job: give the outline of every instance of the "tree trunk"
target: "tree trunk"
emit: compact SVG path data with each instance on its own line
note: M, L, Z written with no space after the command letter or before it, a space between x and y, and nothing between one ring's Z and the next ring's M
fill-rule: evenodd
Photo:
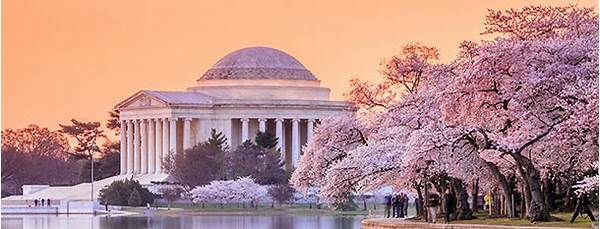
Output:
M428 204L429 195L428 190L428 185L427 181L425 181L424 190L425 190L424 194L425 198L423 200L424 206L427 206ZM423 211L424 214L423 214L425 222L429 222L428 219L429 216L429 212L427 211ZM427 209L425 208L424 208L422 209Z
M319 201L319 198L316 198L316 208L319 209L321 208Z
M422 191L421 189L422 185L419 183L420 184L416 184L415 187L417 194L417 198L421 200L424 200L423 197ZM421 201L421 203L420 205L416 205L416 212L417 216L422 216L423 214L423 209L424 209L423 205L424 201L423 201ZM416 201L415 202L416 204Z
M526 214L525 200L523 192L521 194L521 209L520 218L523 219L525 214ZM524 189L523 187L523 183L522 185L522 189Z
M572 198L571 198L573 191L572 192L573 188L572 187L574 183L573 183L572 179L569 179L567 182L567 189L566 194L564 200L564 207L566 211L571 210L573 209L572 202Z
M469 208L468 199L468 194L464 184L461 179L453 178L452 179L451 183L456 195L457 204L456 209L456 218L459 220L463 220L472 219L472 215L473 211ZM450 209L446 209L447 212Z
M526 177L525 172L522 166L520 166L520 162L517 162L517 171L521 179L523 185L522 186L523 197L525 198L525 211L527 212L530 207L531 199L532 199L530 186L529 184L529 180L524 177Z
M530 159L527 158L515 153L516 154L511 154L515 160L518 166L522 168L524 172L525 177L522 179L526 180L529 185L529 189L531 193L531 199L527 213L528 213L528 218L532 221L547 221L551 218L548 210L548 206L544 203L544 194L542 191L540 178L539 171L535 168Z
M500 184L502 189L503 196L508 199L510 199L512 195L512 190L505 176L500 172L498 167L494 163L486 161L485 163L492 173L496 178ZM510 218L514 217L514 212L512 211L513 207L511 202L510 201L507 208L508 210L506 216ZM495 204L498 205L497 201Z
M544 180L543 184L544 198L544 202L548 209L551 210L552 208L552 201L553 187L552 180L549 179L551 178L546 177Z
M471 194L471 208L473 212L477 211L478 209L478 193L479 189L478 186L479 182L479 178L478 178L474 181Z
M363 211L367 211L367 209L366 198L363 198Z

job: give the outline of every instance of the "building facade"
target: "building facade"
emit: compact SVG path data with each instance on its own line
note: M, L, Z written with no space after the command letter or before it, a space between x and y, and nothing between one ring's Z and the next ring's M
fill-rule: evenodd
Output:
M227 143L230 148L234 149L246 140L254 140L257 131L268 132L276 136L279 140L277 146L288 169L294 168L299 158L302 146L311 140L315 126L323 118L348 112L352 112L356 109L345 102L329 100L330 89L320 86L320 81L295 58L282 51L265 47L249 47L232 52L218 61L198 79L196 84L185 91L162 91L142 90L116 105L116 109L120 112L121 174L162 174L162 160L169 152L178 153L208 139L213 128L227 136Z

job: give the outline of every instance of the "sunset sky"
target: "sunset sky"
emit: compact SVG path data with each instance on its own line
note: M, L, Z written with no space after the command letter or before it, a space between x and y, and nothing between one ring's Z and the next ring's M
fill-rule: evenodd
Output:
M581 6L597 6L596 1L351 1L151 1L147 0L131 1L104 0L100 1L62 0L58 1L36 0L3 0L2 5L2 128L20 128L33 123L53 129L73 118L85 121L105 121L109 110L117 103L141 89L166 90L185 90L221 57L234 50L249 46L268 46L285 51L298 59L322 81L322 85L332 89L332 99L340 100L350 78L377 79L380 61L397 53L400 46L409 42L420 42L438 47L444 62L456 56L458 43L464 40L479 40L486 9L505 9L531 5L563 5L576 3Z

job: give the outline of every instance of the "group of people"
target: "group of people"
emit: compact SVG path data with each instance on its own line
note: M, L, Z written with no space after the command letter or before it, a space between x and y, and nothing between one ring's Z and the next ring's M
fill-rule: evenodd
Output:
M427 218L427 222L436 223L437 213L441 203L440 196L437 192L432 189L430 189L428 193L427 200L427 212L428 216ZM457 203L455 194L451 190L450 188L447 188L444 193L443 200L444 217L445 223L449 223L451 220L451 215L456 211L456 207Z
M45 199L41 198L43 199L34 199L33 202L33 206L36 207L45 207L43 206L49 207L51 206L51 202L50 199ZM32 207L32 206L28 199L27 201L28 207Z
M427 221L435 224L439 207L443 204L445 223L451 222L451 215L456 211L457 202L455 194L448 187L443 194L443 203L442 203L440 195L432 188L428 190L426 199ZM393 193L393 194L385 196L385 218L401 218L408 217L407 210L408 210L409 200L408 196L404 193ZM424 202L418 198L414 201L418 209L420 209Z
M390 216L396 218L401 218L408 217L408 213L407 212L409 203L409 199L407 195L404 193L394 193L391 195L387 195L383 198L385 198L385 210L386 218L390 218Z

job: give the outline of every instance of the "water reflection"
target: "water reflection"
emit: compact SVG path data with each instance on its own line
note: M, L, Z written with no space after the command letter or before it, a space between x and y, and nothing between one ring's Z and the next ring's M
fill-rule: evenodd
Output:
M103 229L114 228L118 229L123 228L207 228L239 229L250 228L278 229L311 228L334 229L345 229L360 228L360 221L364 218L361 216L346 217L342 216L297 216L287 215L265 216L182 216L175 217L161 216L146 217L142 216L129 216L115 217L80 215L2 215L1 228L16 229L33 229L62 228L66 229L75 228L92 228Z

